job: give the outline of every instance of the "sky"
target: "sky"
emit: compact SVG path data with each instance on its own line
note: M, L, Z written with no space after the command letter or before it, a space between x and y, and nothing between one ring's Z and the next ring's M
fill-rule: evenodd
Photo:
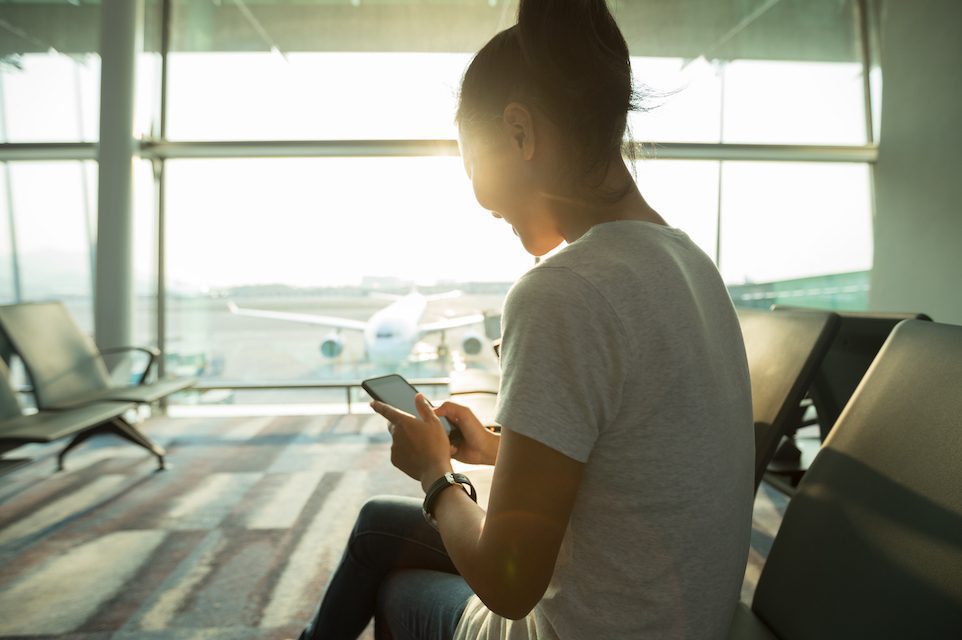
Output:
M173 160L167 162L168 280L195 290L251 284L281 283L296 286L356 285L365 276L395 276L427 285L439 281L512 281L533 263L507 225L478 207L458 157L405 158ZM169 138L186 140L454 138L456 133L452 120L457 84L469 57L464 54L278 53L180 53L170 56ZM657 152L637 165L638 184L651 203L672 224L685 230L711 256L719 259L726 282L764 281L871 268L872 255L870 179L867 165L657 160ZM631 117L634 139L652 141L862 144L865 138L859 64L735 61L722 68L706 60L633 59L635 77L665 94L657 109ZM85 215L96 215L96 163L10 163L0 174L0 212L13 211L24 278L50 287L89 268ZM24 70L2 69L2 136L11 141L96 140L99 62L95 55L79 60L53 53L23 56ZM142 161L135 166L136 259L139 278L150 279L155 258L152 220L155 198L149 165ZM137 131L148 133L157 92L157 58L146 56L139 63ZM0 228L0 254L10 254L10 228ZM8 259L0 267L0 288L9 276Z

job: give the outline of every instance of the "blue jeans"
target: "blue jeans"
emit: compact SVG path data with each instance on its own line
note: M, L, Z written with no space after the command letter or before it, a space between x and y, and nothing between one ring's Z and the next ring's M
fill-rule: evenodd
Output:
M444 548L440 535L423 520L419 499L396 497L377 497L369 500L361 509L339 565L332 578L314 619L301 635L299 640L355 640L374 617L376 638L399 640L451 640L472 590L459 575Z

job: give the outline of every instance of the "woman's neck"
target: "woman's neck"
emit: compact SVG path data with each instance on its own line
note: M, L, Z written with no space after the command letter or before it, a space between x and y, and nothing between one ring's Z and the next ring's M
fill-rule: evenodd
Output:
M563 198L550 197L550 208L562 235L569 244L575 241L595 225L607 222L623 220L639 220L667 226L665 221L644 199L623 161L619 157L617 162L613 161L602 184L591 192ZM604 194L622 193L616 201Z

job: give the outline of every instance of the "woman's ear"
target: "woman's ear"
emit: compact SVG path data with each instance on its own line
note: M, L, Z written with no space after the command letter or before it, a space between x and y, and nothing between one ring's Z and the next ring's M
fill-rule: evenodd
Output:
M502 118L508 134L521 153L524 160L530 160L534 157L536 143L533 118L530 110L525 106L516 102L511 102L504 109Z

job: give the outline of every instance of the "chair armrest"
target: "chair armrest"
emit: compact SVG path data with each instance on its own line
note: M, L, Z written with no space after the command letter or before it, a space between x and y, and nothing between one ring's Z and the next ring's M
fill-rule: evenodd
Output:
M105 355L133 351L138 351L147 354L148 361L138 381L139 385L145 384L147 378L161 354L160 350L154 347L134 346L124 346L105 349L100 351L101 355Z

